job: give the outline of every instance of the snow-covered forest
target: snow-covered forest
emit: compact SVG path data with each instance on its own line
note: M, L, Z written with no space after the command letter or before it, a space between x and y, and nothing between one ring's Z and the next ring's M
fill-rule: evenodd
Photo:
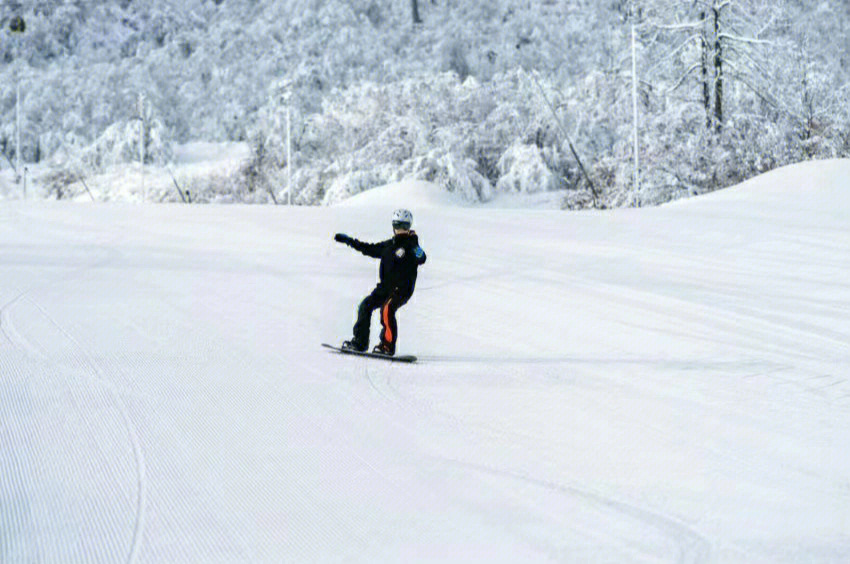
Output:
M242 201L276 201L292 172L294 202L301 204L329 203L372 187L409 177L434 181L472 201L487 201L500 192L562 191L564 208L647 205L722 188L781 165L811 159L850 156L850 4L843 0L361 0L28 0L3 0L0 9L0 170L16 163L16 123L20 121L22 161L48 167L55 182L70 182L134 160L162 167L173 160L176 147L195 141L247 143L251 154L237 171L209 186L193 186L196 202L213 200L209 195L232 189ZM286 112L291 116L291 168L287 151ZM43 192L60 198L62 189Z

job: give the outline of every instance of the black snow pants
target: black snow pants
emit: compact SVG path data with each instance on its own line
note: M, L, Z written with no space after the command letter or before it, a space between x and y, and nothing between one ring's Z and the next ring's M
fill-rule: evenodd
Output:
M410 296L401 294L397 290L391 290L379 284L360 304L358 311L358 317L353 329L354 341L364 348L368 346L372 312L376 309L380 309L382 329L380 337L381 344L390 354L394 354L398 333L395 312L408 301Z

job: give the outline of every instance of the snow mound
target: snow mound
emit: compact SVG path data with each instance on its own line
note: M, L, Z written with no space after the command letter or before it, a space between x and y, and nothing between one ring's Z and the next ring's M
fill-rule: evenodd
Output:
M765 205L788 207L846 209L850 208L850 159L834 159L818 161L808 161L779 168L747 180L738 185L696 197L678 200L668 203L664 207L683 207L713 205L745 204L754 207Z
M396 208L414 208L418 209L432 207L459 207L468 205L461 197L444 189L437 185L429 182L418 180L407 180L367 190L333 205L341 207Z

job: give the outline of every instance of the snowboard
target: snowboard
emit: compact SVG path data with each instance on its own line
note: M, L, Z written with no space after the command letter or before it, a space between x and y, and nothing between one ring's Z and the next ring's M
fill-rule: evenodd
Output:
M343 349L339 347L324 343L322 343L322 346L338 353L342 354L365 357L374 358L394 362L413 363L417 361L417 357L412 355L402 355L390 356L368 352L360 352L352 350Z

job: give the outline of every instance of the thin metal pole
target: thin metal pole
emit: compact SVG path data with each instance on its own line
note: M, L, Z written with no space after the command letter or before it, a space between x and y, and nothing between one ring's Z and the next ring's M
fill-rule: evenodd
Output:
M14 39L13 43L15 50L15 68L16 90L15 113L16 147L15 178L15 182L20 183L23 172L22 169L21 132L22 128L21 107L21 80L23 73L24 63L23 59L22 36L26 28L23 18L19 15L12 18L10 28ZM26 197L26 189L24 180L24 197Z
M169 174L172 179L174 185L183 203L188 203L186 195L184 195L183 191L177 182L175 177L173 173L170 168L166 165L165 167Z
M21 107L20 63L18 66L18 71L16 74L16 158L15 167L16 179L19 179L22 173L21 158L21 131L22 127L21 122L21 116L20 105Z
M593 197L594 206L598 208L600 195L597 191L596 187L586 170L577 152L570 136L561 122L553 105L547 96L536 75L536 71L530 73L539 90L544 101L550 110L562 134L566 140L573 155L576 160L583 175L591 188L591 193Z
M634 186L633 190L637 192L640 186L639 179L639 169L640 171L639 156L638 123L638 99L637 76L636 39L636 31L634 21L632 19L631 28L632 60L632 86L633 108L633 140L634 162Z
M287 104L287 205L291 205L292 179L292 170L291 147L291 113L290 106Z
M93 202L97 202L96 201L93 195L82 176L80 176L79 181L81 182L84 187L86 191L90 196Z
M144 110L144 94L140 92L138 100L139 121L140 125L139 146L140 169L142 196L146 202L148 199L145 185L144 166L145 155L144 138L145 133Z

